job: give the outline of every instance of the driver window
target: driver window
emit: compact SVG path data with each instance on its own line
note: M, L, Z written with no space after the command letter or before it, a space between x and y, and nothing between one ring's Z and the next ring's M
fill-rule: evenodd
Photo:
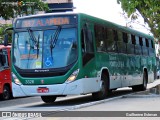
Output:
M5 50L0 50L0 70L2 70L6 68L7 67L9 67L8 60L7 51Z
M82 50L83 62L83 66L91 60L94 56L94 52L93 39L93 34L91 30L89 29L88 24L85 24L81 31L81 44Z
M91 30L90 30L85 27L85 28L82 29L81 34L82 42L81 43L82 49L82 53L85 53L83 52L88 53L94 53L93 40L93 38Z

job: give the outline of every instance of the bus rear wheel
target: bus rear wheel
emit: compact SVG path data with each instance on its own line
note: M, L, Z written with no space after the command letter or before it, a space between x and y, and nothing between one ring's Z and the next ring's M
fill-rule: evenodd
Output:
M140 90L144 91L145 90L147 89L147 74L148 73L144 72L143 77L143 83L144 84L140 85Z
M102 82L101 86L101 90L98 92L92 93L92 95L93 99L98 100L106 98L108 96L109 88L109 83L108 79L106 75L102 74L101 80Z
M54 103L57 97L58 96L41 96L41 100L42 98L43 102L48 103Z
M7 100L11 98L11 92L9 87L8 86L4 86L2 96L1 94L1 98L4 100Z
M135 86L132 87L132 90L135 91L143 91L147 89L147 74L144 70L143 77L143 84Z

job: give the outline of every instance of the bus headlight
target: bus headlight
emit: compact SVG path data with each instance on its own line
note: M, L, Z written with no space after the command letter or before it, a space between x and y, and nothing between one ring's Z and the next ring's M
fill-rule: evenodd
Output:
M15 83L15 84L20 85L22 84L14 73L12 73L12 77Z
M79 71L79 69L75 70L77 71L74 71L66 81L67 83L70 82L74 81L78 75Z

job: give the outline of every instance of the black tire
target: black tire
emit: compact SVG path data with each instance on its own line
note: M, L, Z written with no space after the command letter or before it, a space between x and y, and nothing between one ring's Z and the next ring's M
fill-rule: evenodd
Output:
M57 97L58 96L41 96L41 100L42 98L43 102L48 103L54 103Z
M133 86L132 89L134 91L143 91L147 89L147 74L148 73L144 72L143 77L143 84L141 85Z
M140 90L144 91L145 90L147 89L147 74L148 73L144 72L143 77L143 84L141 85Z
M107 76L103 74L102 73L101 79L102 83L102 87L100 91L98 92L92 93L92 95L93 99L97 100L104 99L109 95L109 81Z
M3 91L2 95L1 93L1 98L2 100L6 100L10 99L12 95L11 94L10 88L8 86L4 86Z

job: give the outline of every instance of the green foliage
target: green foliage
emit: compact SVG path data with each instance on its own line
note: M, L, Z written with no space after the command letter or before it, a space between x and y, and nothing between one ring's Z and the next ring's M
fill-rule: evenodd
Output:
M13 26L10 24L6 25L4 25L2 26L1 24L0 29L0 44L3 43L4 37L4 33L5 35L4 31L6 28L11 27ZM12 39L12 31L8 31L7 33L9 37L8 36L9 41L7 42L11 43Z
M14 18L18 16L33 14L35 14L36 9L38 11L47 11L48 9L48 5L42 2L40 1L42 0L0 0L0 17L5 18L3 19L7 20L11 18ZM11 27L11 25L4 25L2 26L1 24L0 29L0 43L2 43L3 39L4 31L7 27ZM9 42L11 42L11 32L13 31L8 31L9 37Z
M158 0L117 0L119 4L120 2L121 4L121 6L124 11L127 12L128 16L130 16L134 13L135 13L137 9L144 19L144 21L148 23L148 24L151 29L152 34L153 32L154 37L158 38L160 41L160 1ZM133 19L137 19L135 18L137 17L133 18Z
M19 15L22 16L20 15L26 14L24 15L34 14L35 12L35 10L44 11L48 10L48 5L42 2L40 1L42 0L0 0L0 17L3 17L5 20L16 17ZM18 5L18 2L21 2L21 5Z

